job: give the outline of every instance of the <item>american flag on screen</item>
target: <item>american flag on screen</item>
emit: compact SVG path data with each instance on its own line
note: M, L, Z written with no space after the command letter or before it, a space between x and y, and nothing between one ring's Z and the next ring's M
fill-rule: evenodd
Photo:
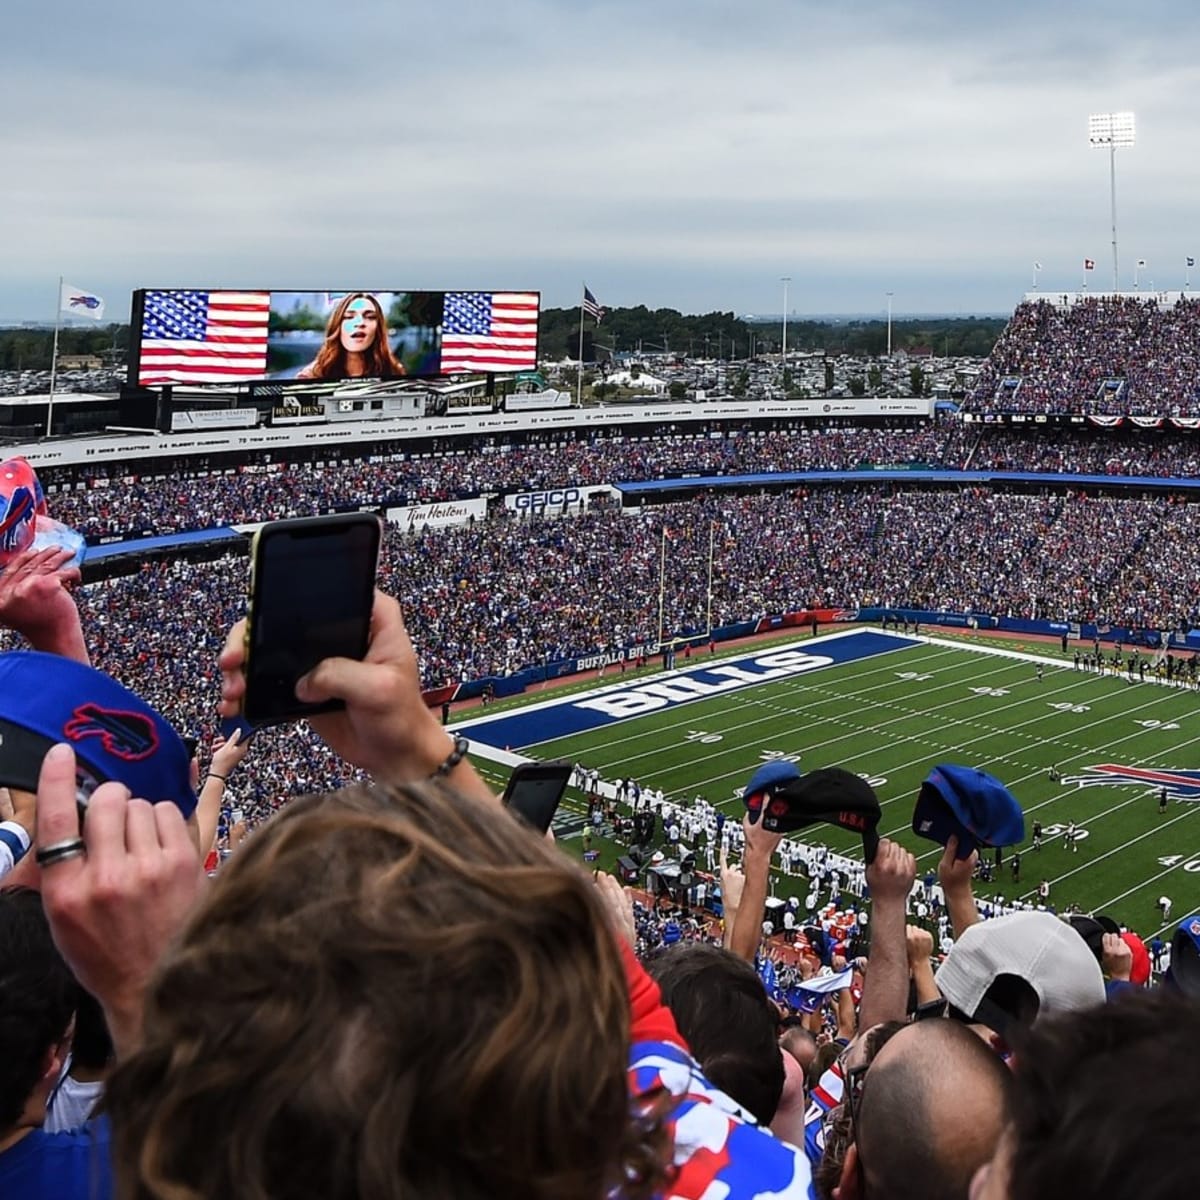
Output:
M252 292L172 290L146 292L144 298L138 380L143 387L173 384L228 382L265 376L266 365L270 292Z
M445 294L442 329L441 368L442 373L519 371L536 369L539 296L535 293L505 293L451 292Z

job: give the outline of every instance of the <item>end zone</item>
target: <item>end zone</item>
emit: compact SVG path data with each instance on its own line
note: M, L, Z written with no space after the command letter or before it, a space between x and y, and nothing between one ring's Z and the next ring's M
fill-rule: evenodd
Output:
M455 722L455 730L470 731L471 739L489 759L512 751L672 707L923 644L923 639L872 629L854 629L776 646L746 656L666 671L634 683L612 683L584 693L541 701L513 712Z

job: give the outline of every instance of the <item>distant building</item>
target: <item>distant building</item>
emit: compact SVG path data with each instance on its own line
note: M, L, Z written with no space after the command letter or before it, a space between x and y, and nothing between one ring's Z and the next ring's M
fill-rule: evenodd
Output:
M101 357L93 354L60 354L58 358L58 368L63 371L74 370L98 370L103 368L105 364Z

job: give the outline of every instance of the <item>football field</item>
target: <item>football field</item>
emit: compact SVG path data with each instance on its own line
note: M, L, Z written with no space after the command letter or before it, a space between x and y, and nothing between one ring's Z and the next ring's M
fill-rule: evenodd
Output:
M1051 883L1051 902L1060 909L1073 902L1123 921L1147 938L1200 907L1200 694L1151 681L1128 683L1125 676L1086 673L1050 656L856 630L777 646L738 658L698 662L631 683L617 682L498 717L463 723L469 736L537 759L564 758L598 769L603 780L631 777L680 801L701 794L733 816L741 815L740 790L759 764L774 758L796 759L802 770L838 765L868 777L883 803L881 834L898 839L917 853L920 874L936 864L941 848L911 833L912 810L921 782L935 763L952 762L985 769L1010 786L1026 812L1020 882L1011 877L1008 854L992 885L977 884L978 895L1032 899L1042 877ZM861 857L861 842L831 825L818 825L792 836ZM1062 832L1070 820L1082 831L1074 853L1065 846ZM1042 821L1045 846L1035 853L1030 844L1033 819ZM1170 922L1161 919L1157 902L1164 894L1173 900ZM1171 795L1167 813L1158 813L1158 792L1165 783Z

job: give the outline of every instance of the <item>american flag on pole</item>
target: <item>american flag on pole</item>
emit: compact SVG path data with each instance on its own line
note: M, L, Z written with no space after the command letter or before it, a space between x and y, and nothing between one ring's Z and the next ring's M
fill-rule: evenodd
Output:
M174 384L232 382L263 377L266 369L270 292L254 292L173 290L145 292L138 369L138 383L143 386Z
M537 293L447 292L444 299L440 369L444 373L525 371L536 369L537 359L539 298Z
M601 323L606 311L599 303L585 284L583 293L582 308L584 313L591 316L596 320L598 324Z

